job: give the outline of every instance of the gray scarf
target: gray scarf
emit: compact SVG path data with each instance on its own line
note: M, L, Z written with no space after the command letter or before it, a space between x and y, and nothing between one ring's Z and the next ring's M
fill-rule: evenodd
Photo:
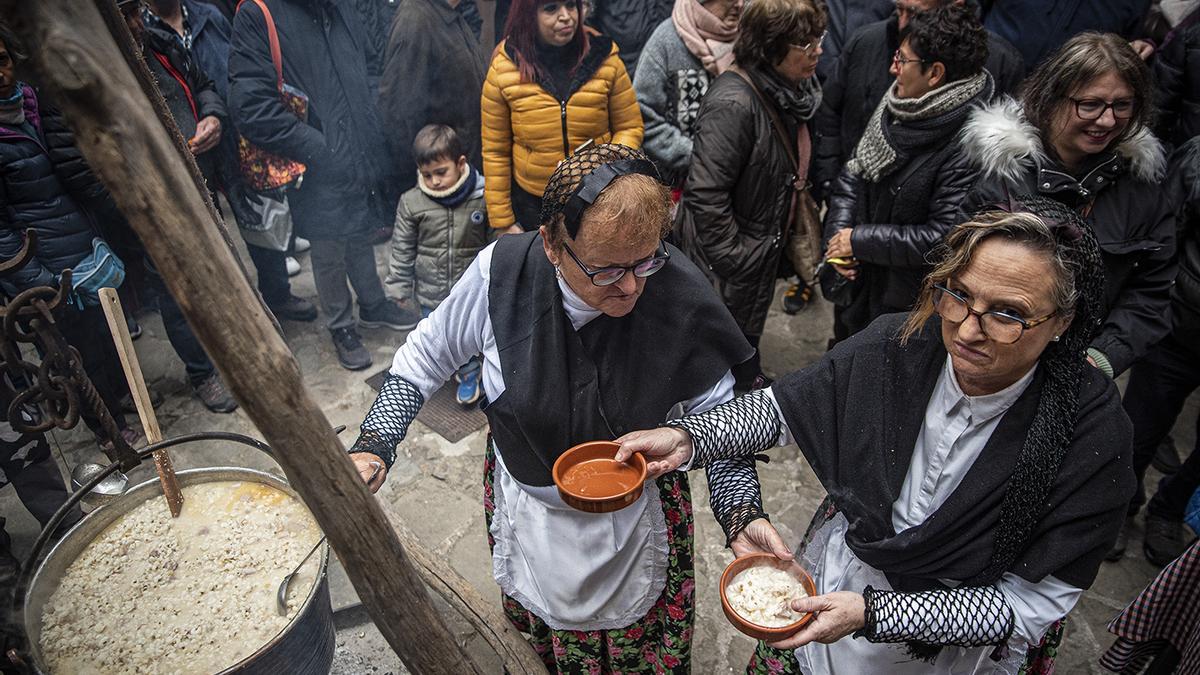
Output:
M25 122L24 103L24 89L26 85L22 82L17 82L13 96L5 100L0 100L0 123L9 126L19 126Z
M985 70L976 75L952 82L933 90L918 98L901 99L896 96L894 83L889 89L870 119L852 157L846 165L848 171L873 183L905 163L915 151L941 141L958 131L974 103L991 98L992 88L991 77Z

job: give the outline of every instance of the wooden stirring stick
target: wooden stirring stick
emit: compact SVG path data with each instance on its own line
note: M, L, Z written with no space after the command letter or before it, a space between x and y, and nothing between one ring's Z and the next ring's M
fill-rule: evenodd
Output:
M142 425L149 443L153 444L162 440L162 435L145 383L136 351L133 346L119 297L114 288L101 288L98 293ZM153 452L157 473L172 517L178 517L182 508L183 498L170 457L164 449Z

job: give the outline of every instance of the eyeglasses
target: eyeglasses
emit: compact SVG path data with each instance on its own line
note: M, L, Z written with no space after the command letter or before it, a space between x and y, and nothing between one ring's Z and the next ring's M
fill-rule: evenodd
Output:
M815 39L804 45L796 44L790 44L791 47L804 51L806 54L811 56L814 51L822 45L827 35L827 31L823 31L822 34Z
M1130 119L1137 109L1137 101L1133 99L1119 99L1110 103L1103 100L1094 98L1082 99L1068 98L1074 103L1077 116L1081 119L1091 121L1101 118L1107 110L1111 109L1115 119Z
M611 285L619 281L627 271L632 271L635 276L641 278L649 277L664 267L670 258L670 254L666 247L665 242L660 242L659 248L655 255L629 266L618 266L606 267L593 270L580 260L570 247L564 243L564 248L574 261L595 286L606 286Z
M923 64L928 62L927 60L915 58L911 59L904 57L898 48L894 53L892 58L893 62L902 67L910 63L921 63Z
M1057 311L1037 319L1028 320L1009 312L993 311L980 312L971 307L968 299L938 283L934 287L933 300L935 311L944 319L955 324L961 323L973 315L978 319L981 331L989 338L1000 344L1012 344L1018 341L1026 331L1058 315Z

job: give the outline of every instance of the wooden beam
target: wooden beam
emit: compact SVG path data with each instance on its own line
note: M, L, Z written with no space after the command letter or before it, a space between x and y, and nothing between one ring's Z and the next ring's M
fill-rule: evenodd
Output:
M299 367L238 265L188 169L119 50L96 4L106 13L112 25L113 0L98 0L97 4L75 0L0 0L0 10L27 44L39 84L51 92L73 128L79 147L136 231L195 332L238 402L273 448L292 486L303 498L342 561L355 588L379 630L409 669L416 673L477 673L439 616L424 585L376 500L366 489L321 410L304 387Z

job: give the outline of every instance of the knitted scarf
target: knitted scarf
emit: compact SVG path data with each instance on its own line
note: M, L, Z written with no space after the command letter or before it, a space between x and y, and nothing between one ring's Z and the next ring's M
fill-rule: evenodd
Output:
M797 127L811 119L822 102L822 91L820 83L815 76L804 81L798 86L791 85L772 68L747 68L746 72L760 92L776 105L781 115L793 125Z
M891 86L870 119L852 157L845 166L849 172L874 183L905 164L909 158L922 149L945 140L958 132L974 104L990 100L993 87L991 77L985 70L977 75L952 82L933 90L918 98L899 99L895 93L895 83Z
M23 82L17 82L13 96L6 99L0 100L0 124L4 124L10 126L18 126L24 123L26 119L24 111L24 90L26 86Z
M714 76L724 72L733 62L733 44L738 34L738 21L727 22L720 19L703 7L699 0L676 0L671 17L676 31L689 51L698 59L706 70Z
M422 176L418 173L417 183L420 190L434 201L444 206L453 208L465 201L474 192L479 174L472 165L468 164L468 170L463 173L455 184L443 190L434 190L426 185Z

